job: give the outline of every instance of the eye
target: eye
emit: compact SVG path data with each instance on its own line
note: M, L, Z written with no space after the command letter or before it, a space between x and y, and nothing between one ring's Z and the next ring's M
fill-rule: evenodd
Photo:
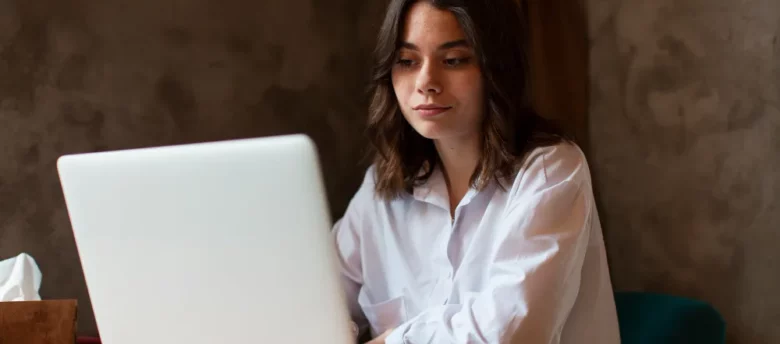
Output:
M413 63L413 61L408 59L399 59L397 62L397 64L402 66L407 67L411 66Z
M414 61L410 59L404 59L402 58L397 60L396 64L400 66L401 67L406 68L410 67L414 65Z
M469 58L451 58L443 60L446 66L450 67L456 67L462 64L468 63L469 62Z

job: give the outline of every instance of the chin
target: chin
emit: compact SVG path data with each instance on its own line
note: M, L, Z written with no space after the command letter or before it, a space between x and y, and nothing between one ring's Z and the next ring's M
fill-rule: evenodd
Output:
M420 124L411 126L418 134L427 139L435 140L447 135L442 135L442 132L438 126L433 123L424 123Z
M473 135L477 135L476 133L472 133L455 130L452 128L444 128L440 125L436 125L435 123L424 123L421 125L417 125L413 126L414 130L421 136L432 141L449 141L456 140L454 141L462 140Z

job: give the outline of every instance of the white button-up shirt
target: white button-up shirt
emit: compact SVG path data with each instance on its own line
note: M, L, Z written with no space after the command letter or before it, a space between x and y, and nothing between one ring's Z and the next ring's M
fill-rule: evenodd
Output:
M374 167L368 169L363 183L334 229L345 288L352 318L363 330L369 329L374 337L391 328L396 328L386 340L386 344L417 343L588 343L611 344L620 342L617 318L600 223L594 200L590 175L586 160L580 149L572 144L564 143L533 150L514 179L501 190L495 182L482 191L468 190L451 217L447 190L441 170L436 169L428 181L413 192L391 201L384 201L374 193Z

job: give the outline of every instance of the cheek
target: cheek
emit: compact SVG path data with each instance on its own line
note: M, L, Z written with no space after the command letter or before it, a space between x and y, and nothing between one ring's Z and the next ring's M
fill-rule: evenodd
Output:
M476 90L475 103L477 107L477 111L480 119L484 116L484 112L486 108L485 103L486 105L486 100L484 90L481 79L477 81L476 80L475 85L477 85Z
M404 85L400 85L395 88L395 93L396 99L398 103L399 108L405 112L411 111L412 102L411 95L407 87L404 87Z
M481 117L484 107L484 92L481 79L477 77L478 78L465 78L457 83L457 91L460 99L467 103L469 113L474 114L474 117Z
M409 122L412 122L408 112L407 106L409 95L409 91L403 76L398 75L394 73L391 76L391 82L396 101L402 116Z
M409 79L403 75L394 72L391 76L393 90L399 102L404 99L408 96L407 84L406 79Z
M469 90L468 92L472 95L472 99L476 102L481 102L484 98L484 94L483 83L481 75L478 71L471 74L467 83Z

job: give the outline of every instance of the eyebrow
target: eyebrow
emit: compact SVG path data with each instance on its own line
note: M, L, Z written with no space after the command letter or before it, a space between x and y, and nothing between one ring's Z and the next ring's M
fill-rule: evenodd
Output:
M437 48L437 50L444 50L453 48L458 47L468 47L469 45L465 39L460 39L462 40L457 40L444 43ZM401 47L413 50L419 51L419 49L416 45L409 42L402 42Z

